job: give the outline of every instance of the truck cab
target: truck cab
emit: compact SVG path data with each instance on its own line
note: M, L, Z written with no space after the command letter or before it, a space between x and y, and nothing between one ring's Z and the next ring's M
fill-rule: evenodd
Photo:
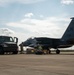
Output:
M14 37L8 36L0 36L0 54L9 53L13 52L11 53L13 54L17 54L18 52L18 47L17 42L18 44L18 38L16 37L12 38Z

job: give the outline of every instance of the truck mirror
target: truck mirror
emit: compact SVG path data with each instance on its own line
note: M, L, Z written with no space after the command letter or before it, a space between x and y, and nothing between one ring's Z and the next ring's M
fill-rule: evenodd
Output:
M17 44L18 42L18 38L16 37L14 37L14 40Z

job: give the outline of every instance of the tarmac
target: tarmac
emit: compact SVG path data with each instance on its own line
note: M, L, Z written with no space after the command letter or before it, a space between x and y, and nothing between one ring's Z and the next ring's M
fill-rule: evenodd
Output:
M74 75L74 52L61 52L61 54L56 54L54 53L46 55L42 55L28 54L24 54L10 55L11 54L4 55L0 55L0 75Z

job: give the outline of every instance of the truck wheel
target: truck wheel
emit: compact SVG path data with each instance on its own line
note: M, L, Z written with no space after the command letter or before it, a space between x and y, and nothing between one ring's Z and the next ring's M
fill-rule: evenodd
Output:
M51 54L51 50L49 50L49 54Z
M3 55L4 53L4 52L3 48L0 48L0 55Z
M13 54L18 54L18 51L14 51Z

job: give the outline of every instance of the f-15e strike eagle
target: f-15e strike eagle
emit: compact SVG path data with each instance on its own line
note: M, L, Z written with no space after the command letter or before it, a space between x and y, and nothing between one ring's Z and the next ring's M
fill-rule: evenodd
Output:
M43 49L45 49L49 50L49 54L51 52L50 49L52 48L56 49L56 54L59 54L60 52L61 51L57 48L66 48L70 47L74 45L74 17L72 18L70 19L72 19L68 27L63 35L61 39L51 38L44 37L40 37L30 38L23 42L23 46L36 47L38 44L42 46Z

